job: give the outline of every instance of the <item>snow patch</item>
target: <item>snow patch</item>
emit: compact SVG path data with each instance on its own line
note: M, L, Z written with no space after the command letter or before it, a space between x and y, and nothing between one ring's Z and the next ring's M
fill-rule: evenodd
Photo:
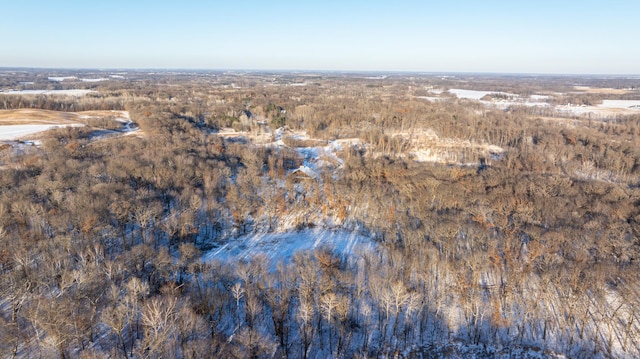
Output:
M56 82L62 82L66 80L74 80L78 78L75 76L64 76L62 77L48 77L48 80Z
M77 89L71 89L69 90L15 90L0 92L0 95L59 95L76 96L78 97L88 95L86 94L97 92L93 90Z
M45 131L52 129L63 127L81 127L85 125L79 124L53 124L51 125L14 125L0 126L0 140L14 140L26 136Z
M534 101L544 101L549 99L551 97L547 95L539 95L533 94L535 95L530 95L529 98Z
M479 100L487 95L492 94L498 94L505 95L511 97L517 97L517 95L503 92L495 91L479 91L475 90L457 89L449 89L449 93L455 94L458 98L462 98L475 100Z
M357 249L372 249L375 245L371 239L356 232L350 232L342 230L335 231L322 228L323 229L310 229L297 232L271 233L259 233L242 236L236 239L231 239L226 243L206 253L202 257L203 261L219 260L224 261L248 260L258 255L265 255L273 263L281 260L286 262L291 260L295 253L325 247L332 249L337 255L346 256L353 254Z
M445 98L429 96L417 96L417 98L427 100L433 102L442 101L447 99Z
M603 99L602 104L601 104L597 106L603 108L618 109L640 109L640 100L604 100Z
M316 179L319 177L317 173L314 170L307 166L301 165L303 166L301 166L293 171L292 173L301 173L312 179Z
M105 78L82 78L81 81L84 82L90 82L88 83L99 82L106 81L109 79Z

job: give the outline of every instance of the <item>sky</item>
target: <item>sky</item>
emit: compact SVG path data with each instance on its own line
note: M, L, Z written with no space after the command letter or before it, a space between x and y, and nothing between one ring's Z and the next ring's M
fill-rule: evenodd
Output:
M250 1L246 0L212 1L116 0L0 0L0 67L89 68L132 68L274 70L467 72L566 74L640 74L640 1L636 0L475 0L421 1L275 0Z

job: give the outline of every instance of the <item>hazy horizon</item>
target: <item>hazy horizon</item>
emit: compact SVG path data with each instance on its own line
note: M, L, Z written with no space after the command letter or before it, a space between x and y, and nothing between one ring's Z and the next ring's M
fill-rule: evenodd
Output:
M3 9L5 19L0 25L0 31L6 34L0 61L1 68L170 70L343 72L474 73L553 75L640 75L640 48L633 45L640 36L640 29L635 24L635 15L640 11L640 4L623 1L581 1L518 3L499 1L475 2L471 1L439 2L400 1L392 4L383 1L353 2L327 1L320 3L285 1L266 2L246 1L229 4L213 4L202 1L190 1L178 4L162 1L88 3L77 1L51 2L39 0L6 3Z
M117 72L172 72L185 73L212 72L237 73L293 74L316 75L314 74L373 75L382 75L386 76L403 75L457 76L503 76L507 77L511 76L518 77L585 77L606 78L610 77L617 78L640 78L640 73L552 73L498 72L443 71L397 70L327 70L305 69L280 69L220 68L177 68L155 67L126 68L126 67L115 68L99 67L48 67L0 66L0 71L58 71L71 73L75 71L82 72L102 72L115 74Z

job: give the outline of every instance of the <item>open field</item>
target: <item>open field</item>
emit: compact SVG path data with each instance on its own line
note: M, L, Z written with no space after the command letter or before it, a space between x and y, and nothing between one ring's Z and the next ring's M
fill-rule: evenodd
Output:
M25 139L38 133L57 128L91 126L99 128L105 125L105 121L110 122L126 123L130 122L129 116L126 111L95 111L67 112L36 109L16 109L14 110L0 110L0 140L8 140ZM116 128L121 125L112 125L108 127Z
M15 125L51 124L71 124L78 123L81 118L79 113L74 113L34 109L16 109L14 110L0 110L0 126Z
M596 88L585 86L574 86L575 90L582 92L590 93L595 94L620 95L626 94L631 92L634 90L627 89L605 88Z
M243 236L234 241L223 244L219 247L211 250L203 255L203 261L210 261L215 260L227 262L246 261L258 256L265 256L273 267L279 262L290 263L296 253L302 253L318 249L326 249L344 258L356 257L358 252L372 250L375 244L370 237L364 236L356 232L336 231L320 229L297 232L271 233L259 233Z
M33 138L33 135L53 129L68 127L81 127L85 125L75 123L57 124L53 124L41 125L0 125L0 141L23 139L29 138Z
M95 91L90 90L76 89L71 89L69 90L9 90L0 92L0 95L25 95L29 96L42 95L47 95L70 96L84 96Z

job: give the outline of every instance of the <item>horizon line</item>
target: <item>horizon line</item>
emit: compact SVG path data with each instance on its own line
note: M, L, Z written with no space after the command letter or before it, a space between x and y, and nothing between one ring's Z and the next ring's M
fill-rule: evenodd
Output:
M348 70L336 69L330 70L324 69L262 69L240 68L191 68L169 67L58 67L36 66L0 66L0 71L23 71L34 70L43 71L47 70L70 71L93 71L104 72L123 71L142 72L146 71L169 72L243 72L259 73L261 72L272 73L317 73L340 74L385 74L444 75L491 75L514 76L556 76L567 77L576 76L580 77L587 76L640 77L640 73L573 73L551 72L510 72L488 71L439 71L417 70Z

